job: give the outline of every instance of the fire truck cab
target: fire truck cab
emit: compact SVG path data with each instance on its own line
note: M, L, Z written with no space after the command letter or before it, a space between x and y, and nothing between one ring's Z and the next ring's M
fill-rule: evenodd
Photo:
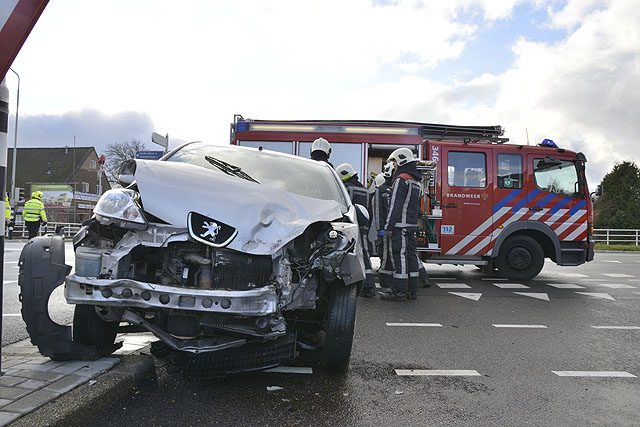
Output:
M418 234L418 251L423 261L429 263L462 265L473 264L488 272L496 268L501 276L514 280L529 280L540 272L547 257L559 265L578 265L594 259L594 242L592 236L593 213L585 176L586 156L556 146L552 141L536 146L508 144L500 126L456 126L415 122L311 120L281 121L244 119L238 114L231 125L231 144L278 151L308 157L312 142L319 137L327 138L332 148L330 160L335 166L349 162L358 173L361 181L373 191L372 178L381 171L390 153L400 147L411 148L419 160L422 176L423 198ZM375 229L369 237L375 241Z

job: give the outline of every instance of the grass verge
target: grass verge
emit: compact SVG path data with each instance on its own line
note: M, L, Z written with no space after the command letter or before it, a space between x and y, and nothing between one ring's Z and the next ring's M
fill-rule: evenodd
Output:
M597 250L604 250L627 251L640 251L640 246L632 245L617 244L613 245L609 245L602 243L596 243L595 248Z

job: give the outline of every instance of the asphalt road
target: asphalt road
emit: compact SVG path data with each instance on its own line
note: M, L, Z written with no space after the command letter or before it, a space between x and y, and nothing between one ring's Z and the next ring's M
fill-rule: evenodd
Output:
M433 287L420 290L418 301L394 302L359 298L356 335L349 371L340 377L321 371L314 353L304 353L295 365L314 369L312 374L253 373L216 380L186 380L170 365L157 369L157 374L109 409L98 414L91 425L100 426L140 425L340 425L380 425L401 426L444 425L623 426L638 425L640 410L640 359L637 349L640 338L640 253L598 253L595 261L579 267L559 267L549 261L536 280L516 283L493 278L472 267L428 266ZM279 390L267 391L270 386L279 386ZM405 369L409 375L398 375Z

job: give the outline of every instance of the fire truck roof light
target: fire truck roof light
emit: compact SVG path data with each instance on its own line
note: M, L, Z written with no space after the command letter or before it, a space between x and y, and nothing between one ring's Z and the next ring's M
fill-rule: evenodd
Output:
M417 129L402 128L394 127L345 127L342 129L346 132L355 133L375 133L398 134L409 134L411 130L415 130L414 134L418 134Z
M317 127L313 126L291 125L285 125L255 124L250 124L250 130L275 131L299 131L308 132L315 131Z

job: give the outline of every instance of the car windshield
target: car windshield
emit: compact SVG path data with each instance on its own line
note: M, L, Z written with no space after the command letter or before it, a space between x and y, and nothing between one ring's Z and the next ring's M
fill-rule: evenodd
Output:
M191 163L217 172L233 175L241 179L257 182L256 185L265 185L272 188L312 198L324 200L333 200L339 203L345 213L348 207L336 177L328 169L326 164L283 155L272 151L243 148L232 146L219 146L202 143L192 143L184 147L172 155L167 161Z

